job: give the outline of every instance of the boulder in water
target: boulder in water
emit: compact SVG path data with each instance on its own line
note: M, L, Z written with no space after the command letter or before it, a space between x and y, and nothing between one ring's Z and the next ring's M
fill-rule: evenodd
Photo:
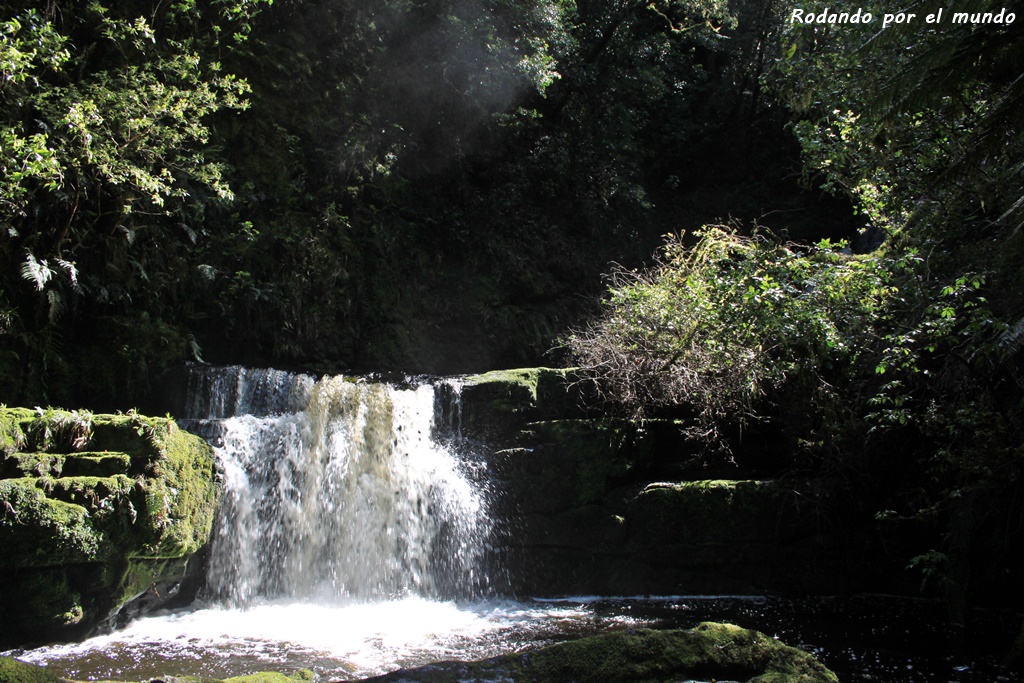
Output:
M690 630L659 630L643 629L609 633L558 644L535 650L473 662L443 662L366 679L362 683L482 683L486 681L545 683L655 683L685 680L728 680L755 683L837 683L837 677L811 655L758 632L727 624L705 622Z

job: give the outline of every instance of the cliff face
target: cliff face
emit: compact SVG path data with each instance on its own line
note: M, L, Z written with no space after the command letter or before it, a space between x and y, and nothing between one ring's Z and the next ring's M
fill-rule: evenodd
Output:
M172 419L145 417L137 414L107 415L51 410L2 408L0 416L0 604L4 619L0 627L0 646L79 637L116 620L119 614L133 614L163 603L175 594L181 582L198 563L189 561L208 541L213 521L217 493L211 449L204 441L179 429Z
M902 567L885 554L876 520L869 516L825 514L837 504L828 481L782 476L755 454L750 463L710 468L683 436L681 425L674 420L637 421L610 417L584 407L594 402L581 394L586 384L574 380L571 371L538 369L495 372L465 378L461 393L461 433L486 452L494 481L495 515L504 534L499 543L511 593L532 596L668 594L826 594L903 588Z

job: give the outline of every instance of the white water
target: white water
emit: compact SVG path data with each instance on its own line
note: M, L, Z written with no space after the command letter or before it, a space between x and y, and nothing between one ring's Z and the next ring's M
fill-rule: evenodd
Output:
M50 666L65 677L80 680L140 680L171 675L234 676L261 670L288 671L310 667L324 680L350 680L384 673L398 668L442 660L483 658L539 642L563 629L593 628L590 614L581 605L502 602L494 599L472 603L459 603L408 596L403 599L328 605L289 601L261 602L245 609L209 606L139 619L121 631L75 644L44 647L18 656L22 660Z
M208 579L209 597L239 608L258 600L287 598L328 603L347 599L378 600L414 595L448 598L478 596L488 589L482 563L491 526L483 490L467 477L479 463L461 462L435 433L435 391L430 384L401 389L384 384L327 378L315 383L288 381L284 389L300 395L287 401L272 393L273 405L304 403L300 410L262 415L259 405L244 404L252 412L219 419L218 458L224 485L221 514L212 544ZM261 372L251 381L239 382L227 375L242 397L266 392L251 389L250 383L278 382L281 378ZM223 407L217 402L212 418Z

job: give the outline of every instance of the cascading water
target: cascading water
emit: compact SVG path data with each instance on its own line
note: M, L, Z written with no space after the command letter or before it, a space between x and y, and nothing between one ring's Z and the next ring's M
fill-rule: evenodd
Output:
M283 598L324 602L385 599L408 595L452 598L479 595L486 589L486 574L480 570L490 526L483 490L469 480L471 462L460 462L438 432L435 416L447 412L437 410L434 387L429 383L410 388L334 377L315 382L309 377L272 371L223 368L196 374L190 417L214 440L224 482L221 512L211 549L208 576L208 597L235 606L251 605L258 600Z

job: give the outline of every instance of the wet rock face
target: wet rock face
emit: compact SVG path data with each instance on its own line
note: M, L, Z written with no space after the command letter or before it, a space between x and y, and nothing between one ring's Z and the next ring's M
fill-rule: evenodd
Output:
M681 425L673 420L633 421L588 413L583 384L568 371L540 369L505 370L466 378L461 392L461 434L487 453L502 554L509 593L533 596L571 595L825 593L873 589L877 577L903 570L885 559L875 541L872 519L854 526L822 525L821 509L830 505L828 489L813 481L773 480L770 468L742 465L710 470L682 435Z
M171 597L192 568L188 560L208 542L217 497L212 454L206 442L179 429L172 420L138 415L94 415L84 412L4 408L0 410L0 584L0 648L34 641L79 637L112 620L121 612L136 613L143 607L155 607Z
M543 683L574 681L578 683L655 683L685 680L729 680L756 683L837 683L837 676L810 655L757 632L726 624L705 622L692 630L661 631L645 629L611 633L475 662L444 662L367 679L363 683L441 683L493 681Z

